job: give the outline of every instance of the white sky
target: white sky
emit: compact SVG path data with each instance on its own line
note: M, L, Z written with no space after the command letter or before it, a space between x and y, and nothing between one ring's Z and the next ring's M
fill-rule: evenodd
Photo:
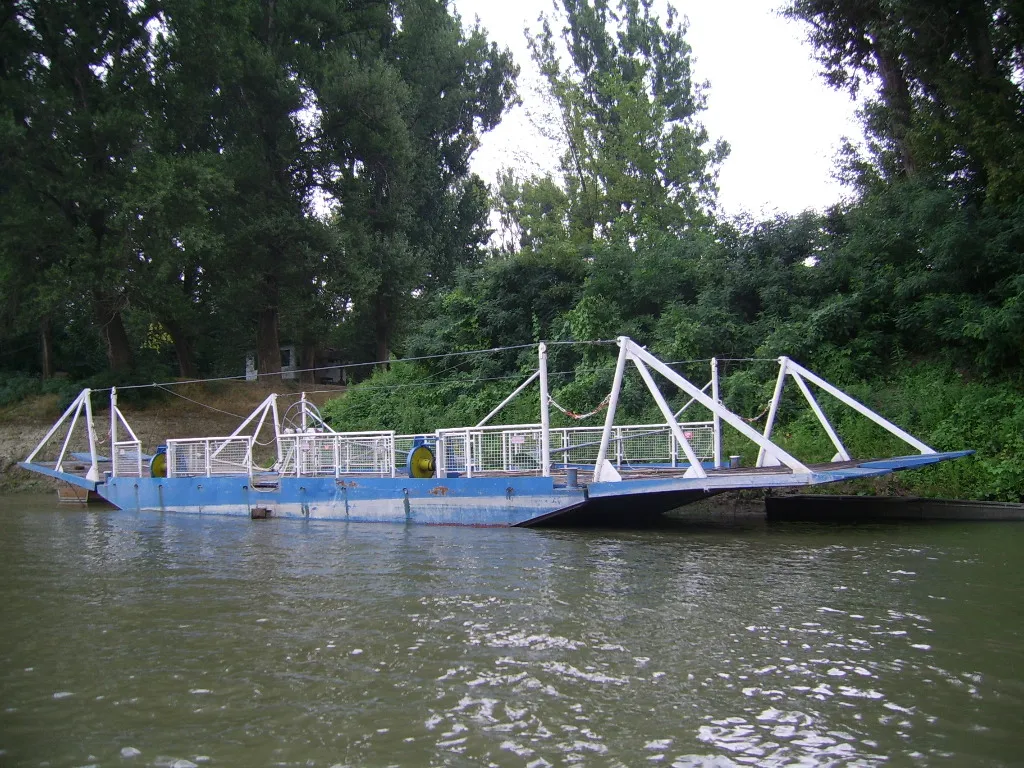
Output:
M687 39L692 49L696 81L709 81L708 108L701 117L712 139L725 138L732 150L721 170L719 204L724 214L770 215L775 212L798 213L808 208L821 209L839 200L845 192L833 178L834 158L843 135L858 141L863 133L854 115L856 106L847 95L831 90L821 80L802 26L777 15L784 0L672 0L677 10L689 20ZM561 148L539 135L530 117L543 107L532 91L539 86L539 76L530 59L522 30L527 26L536 31L538 14L550 11L553 0L453 0L453 5L468 25L478 16L490 39L510 48L522 70L518 85L524 105L508 113L499 127L483 137L483 144L474 156L473 169L492 184L499 169L508 166L526 175L555 169Z

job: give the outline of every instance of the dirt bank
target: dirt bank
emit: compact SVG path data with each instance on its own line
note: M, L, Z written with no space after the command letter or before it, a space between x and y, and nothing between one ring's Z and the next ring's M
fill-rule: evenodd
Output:
M300 397L300 389L263 382L223 382L214 384L181 386L173 388L177 395L162 394L134 404L128 396L121 398L120 408L142 443L144 451L151 452L168 438L200 437L230 434L252 410L274 391L280 394L279 409L282 413ZM0 492L43 492L56 488L56 481L23 470L16 465L33 450L62 412L56 396L39 396L0 409ZM107 393L97 393L93 398L98 449L104 455L109 453L110 410L106 406ZM55 460L67 430L62 429L49 442L39 458ZM307 398L318 405L343 392L343 388L322 387L309 394ZM87 450L87 439L80 423L69 450Z

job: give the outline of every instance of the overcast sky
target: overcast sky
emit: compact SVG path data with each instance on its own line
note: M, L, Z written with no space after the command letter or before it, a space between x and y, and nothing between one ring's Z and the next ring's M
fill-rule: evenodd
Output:
M677 10L689 19L688 41L692 46L696 79L709 81L708 108L701 118L713 138L725 138L732 150L721 171L719 205L725 214L748 212L758 215L779 212L797 213L808 208L822 209L840 199L844 191L833 178L834 158L843 135L859 140L861 132L850 97L829 89L820 79L801 25L781 18L777 12L784 0L673 0ZM531 94L540 79L530 61L523 32L524 27L537 28L537 15L551 8L551 0L454 0L454 7L468 24L477 16L491 39L511 49L523 71L518 85L525 104L510 112L496 130L483 137L483 145L474 157L474 170L491 183L501 167L510 166L524 174L553 170L561 148L543 139L533 126L540 103Z

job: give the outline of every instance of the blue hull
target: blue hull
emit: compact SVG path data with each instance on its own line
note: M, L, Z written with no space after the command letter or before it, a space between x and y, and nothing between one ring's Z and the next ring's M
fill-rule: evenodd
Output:
M583 488L556 487L551 478L533 477L424 479L402 478L282 478L271 489L253 487L247 477L147 478L111 478L97 486L97 493L114 505L125 510L168 511L179 513L260 516L278 517L352 521L485 526L517 526L541 516L581 504L587 498Z
M547 523L624 523L637 522L725 491L810 486L879 476L969 455L970 450L860 462L845 466L818 465L810 474L763 471L715 473L706 478L660 477L635 478L616 482L598 482L572 487L559 484L552 478L523 476L428 479L347 476L342 478L286 477L263 483L245 476L176 478L110 477L95 486L98 495L124 510L351 521L480 526L517 526Z

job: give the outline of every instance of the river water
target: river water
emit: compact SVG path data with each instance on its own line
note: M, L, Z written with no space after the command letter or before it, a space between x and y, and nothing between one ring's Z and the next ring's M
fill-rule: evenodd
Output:
M261 766L639 766L1014 765L1024 761L1024 570L1024 524L984 524L821 526L803 524L679 525L641 532L474 529L197 517L59 508L48 498L0 497L0 766Z

